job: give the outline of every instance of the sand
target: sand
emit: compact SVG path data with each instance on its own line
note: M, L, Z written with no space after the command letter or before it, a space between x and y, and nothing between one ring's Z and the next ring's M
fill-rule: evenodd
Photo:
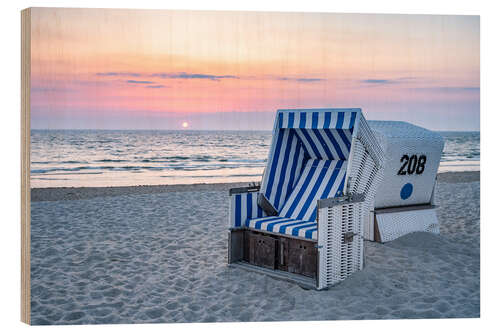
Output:
M78 324L111 323L315 320L480 317L479 176L478 172L440 174L437 192L438 214L441 225L441 234L414 233L385 244L366 242L366 268L338 285L326 291L305 290L297 285L226 265L227 255L228 188L234 186L227 184L188 186L155 186L89 189L32 189L32 220L32 324Z

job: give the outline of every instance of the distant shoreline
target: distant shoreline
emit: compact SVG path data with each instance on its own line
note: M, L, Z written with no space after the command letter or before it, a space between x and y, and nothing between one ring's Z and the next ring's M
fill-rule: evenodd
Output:
M148 194L168 192L210 191L227 191L231 188L248 186L249 182L239 182L235 183L194 184L168 185L141 185L133 186L99 187L64 187L42 188L31 188L31 202L44 201L74 200L89 199L100 197L136 194ZM443 183L464 183L480 181L480 171L465 171L463 172L446 172L438 174L438 182Z
M261 132L267 132L272 133L272 129L243 129L245 130L237 129L191 129L193 128L181 129L176 128L168 129L146 129L148 128L140 129L102 129L80 128L71 129L67 128L52 128L54 129L46 128L31 128L30 131L127 131L125 132L132 131L149 131L153 132L158 131L166 131L181 132L190 131L194 132L205 131L212 131L216 132L220 131L237 132L241 131L244 132L254 131ZM436 130L430 129L435 132L452 133L480 133L480 130ZM371 120L376 120L374 119L368 119Z

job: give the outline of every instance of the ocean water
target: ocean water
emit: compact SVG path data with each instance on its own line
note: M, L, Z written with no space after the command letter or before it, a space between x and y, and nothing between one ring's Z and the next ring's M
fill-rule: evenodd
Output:
M31 130L31 184L32 188L45 187L77 187L182 184L260 181L266 162L271 140L271 132L265 131L153 131L97 130ZM470 171L479 170L480 152L479 144L480 136L479 132L441 132L445 140L445 147L439 171Z
M445 140L444 150L442 155L439 170L439 172L456 171L479 171L480 167L480 132L439 132Z

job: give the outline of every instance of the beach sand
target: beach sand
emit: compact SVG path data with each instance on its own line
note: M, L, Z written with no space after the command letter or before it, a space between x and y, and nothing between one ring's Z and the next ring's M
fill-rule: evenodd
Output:
M242 321L425 318L480 317L480 235L479 231L480 195L479 172L440 173L437 190L438 215L441 225L441 234L414 233L385 244L366 242L366 267L338 285L326 291L305 290L297 285L240 269L227 267L228 188L247 184L148 186L110 188L80 188L32 189L31 226L31 260L32 324L65 324Z

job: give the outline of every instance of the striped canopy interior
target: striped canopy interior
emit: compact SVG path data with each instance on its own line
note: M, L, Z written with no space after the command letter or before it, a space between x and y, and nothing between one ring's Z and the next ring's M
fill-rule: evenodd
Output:
M354 126L359 117L360 109L318 109L314 110L278 110L268 162L261 186L261 191L278 212L280 216L301 219L307 221L314 220L316 212L316 200L324 197L320 190L325 188L333 179L332 192L327 195L338 195L338 191L343 192L346 164L349 157ZM308 201L303 198L310 198L313 205L308 205ZM313 181L317 181L317 186L311 185Z
M279 216L305 221L315 221L317 212L316 207L317 200L337 196L342 192L344 182L347 162L342 160L332 161L334 160L324 160L310 159L306 164L299 179L292 192L286 201L279 214Z
M317 239L317 226L315 221L317 213L316 204L318 199L337 196L343 187L345 176L347 162L342 160L324 160L310 159L305 166L303 172L289 197L286 201L278 216L260 217L246 220L246 226L253 229L262 230L310 239Z

